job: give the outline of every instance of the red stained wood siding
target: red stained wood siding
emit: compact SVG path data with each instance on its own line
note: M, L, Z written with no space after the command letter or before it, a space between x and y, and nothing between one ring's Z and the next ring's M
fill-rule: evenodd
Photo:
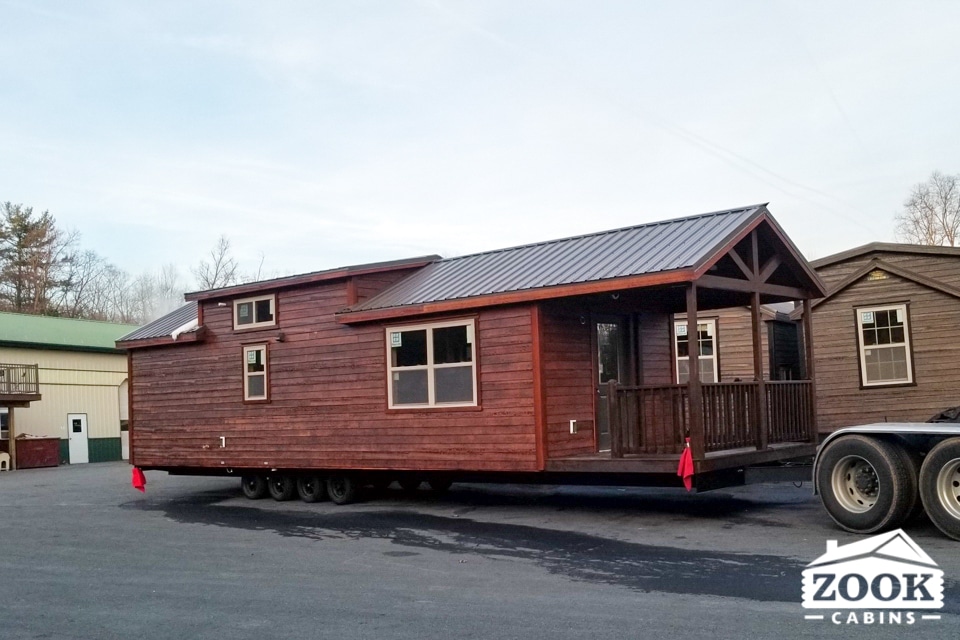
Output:
M547 458L559 458L595 451L594 428L594 391L592 364L591 326L581 313L566 313L553 305L545 305L541 313L543 335L541 359L544 379L545 415L547 434ZM570 419L577 420L577 434L570 434Z
M338 323L333 314L347 306L347 281L277 292L278 327L252 331L232 331L231 306L220 307L214 302L202 302L208 335L204 343L133 350L131 388L137 464L144 467L271 468L527 471L537 469L534 406L531 312L528 306L488 309L468 317L476 318L480 409L386 410L386 353L384 324L349 326ZM243 403L242 346L268 344L270 403ZM388 273L356 278L353 286L361 301L392 281ZM226 448L220 447L220 437L226 438Z

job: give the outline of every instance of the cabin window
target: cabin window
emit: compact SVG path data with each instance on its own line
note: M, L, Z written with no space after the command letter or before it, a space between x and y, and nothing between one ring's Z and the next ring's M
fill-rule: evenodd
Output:
M388 355L388 396L390 408L449 406L473 406L477 405L475 355L474 320L386 328L386 340Z
M261 401L268 400L267 345L253 345L243 347L244 369L244 401Z
M276 326L275 303L275 295L256 297L234 301L234 329L245 329Z
M863 386L899 384L911 384L913 381L907 308L905 304L899 304L880 307L860 308L856 309L861 370L861 378Z
M701 383L714 383L718 381L718 373L716 329L716 319L710 319L697 321L700 376ZM688 333L688 325L686 320L675 321L675 328L676 378L678 383L683 384L689 382L689 366L690 344Z

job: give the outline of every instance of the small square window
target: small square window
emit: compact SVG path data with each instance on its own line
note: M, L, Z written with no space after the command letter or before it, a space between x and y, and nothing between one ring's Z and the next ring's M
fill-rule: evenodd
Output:
M275 313L275 295L259 297L234 301L234 329L248 329L272 326L276 326Z

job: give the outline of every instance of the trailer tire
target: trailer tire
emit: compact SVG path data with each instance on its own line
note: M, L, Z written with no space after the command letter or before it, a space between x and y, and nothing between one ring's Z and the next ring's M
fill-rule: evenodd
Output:
M448 476L442 475L440 476L432 476L427 478L427 483L431 492L438 494L442 494L449 490L454 481Z
M296 484L292 477L288 475L281 475L277 476L272 476L267 479L268 490L271 497L277 501L287 501L292 499L296 494Z
M264 477L260 475L241 476L241 485L242 491L245 497L253 500L260 499L266 496L268 491L267 487L267 483Z
M941 442L930 451L923 462L920 473L920 493L927 515L940 531L952 539L960 540L960 438L952 438Z
M301 476L297 478L296 487L297 494L302 501L306 503L313 503L322 500L326 497L326 486L324 480L316 475L309 475L307 476Z
M917 478L911 474L903 452L898 447L880 439L849 434L831 442L821 454L815 480L824 507L833 520L842 528L851 532L867 534L895 528L904 522L914 507Z
M329 497L332 502L338 505L343 505L351 503L356 499L358 487L356 480L351 475L338 474L328 476L327 483L327 492Z
M422 482L422 478L413 476L401 477L398 481L397 481L403 491L410 493L416 492L419 488Z

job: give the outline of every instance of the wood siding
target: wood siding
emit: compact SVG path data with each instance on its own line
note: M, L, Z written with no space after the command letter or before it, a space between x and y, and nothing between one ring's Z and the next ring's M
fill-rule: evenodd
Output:
M715 319L717 324L718 366L719 382L751 381L755 379L754 370L751 310L742 306L699 313L698 320ZM764 379L769 380L769 339L765 321L762 332L763 373ZM686 314L678 314L676 320L686 320ZM674 369L672 382L676 382Z
M213 301L204 302L203 317L209 334L205 343L134 350L132 357L133 444L136 464L145 467L377 469L536 470L530 307L493 308L468 317L476 318L480 408L387 411L386 345L383 323L349 326L338 323L333 314L347 306L347 281L282 291L277 294L278 327L251 331L233 331L230 305L221 308ZM270 403L243 403L242 345L267 344ZM390 279L360 278L351 286L363 298Z
M955 330L960 312L959 299L889 273L885 280L869 280L865 277L813 308L814 347L818 401L817 410L819 431L832 431L845 426L888 421L924 421L943 409L960 404L960 369L957 365L960 349ZM907 303L915 385L861 388L855 308L889 303ZM909 270L954 286L960 285L960 261L957 257L919 256L884 252L821 268L818 272L829 287L861 269L875 257Z
M640 369L638 379L639 383L645 385L665 385L673 383L675 374L674 363L674 353L672 343L672 336L671 315L664 313L642 313L638 315L639 331Z
M582 313L565 313L554 306L546 306L541 315L541 322L543 326L542 361L545 395L545 414L547 429L547 458L556 458L595 452L596 448L594 432L595 424L591 331L590 322L581 322ZM577 434L570 434L570 420L577 420Z

